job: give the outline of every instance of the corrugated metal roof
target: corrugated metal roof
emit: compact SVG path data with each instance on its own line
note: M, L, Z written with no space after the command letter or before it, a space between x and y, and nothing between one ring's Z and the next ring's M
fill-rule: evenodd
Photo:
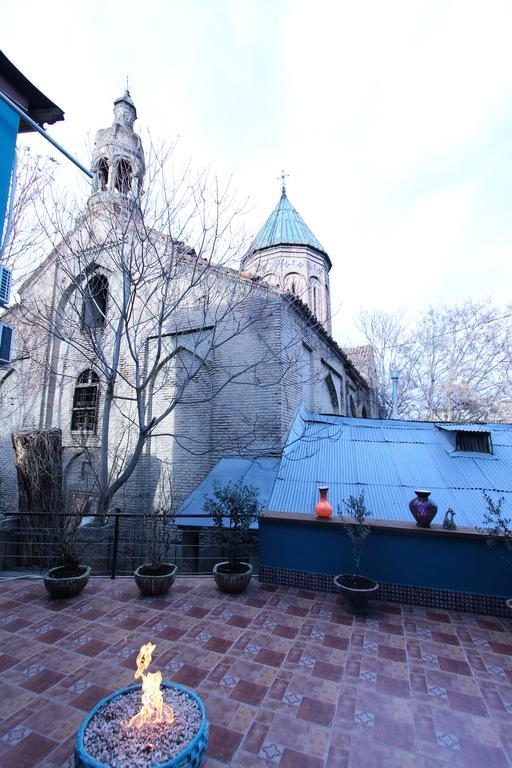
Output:
M432 491L432 499L438 504L440 523L449 505L456 511L458 525L481 526L485 503L481 494L484 490L494 496L503 495L512 502L512 425L469 425L491 433L494 450L493 454L464 453L455 449L455 433L458 426L420 422L366 420L333 416L315 415L302 410L294 423L279 467L275 484L268 506L269 510L311 514L318 499L318 485L328 485L331 504L336 510L350 494L356 495L364 488L368 506L375 518L395 520L411 520L408 503L414 497L416 488L426 488ZM447 431L446 426L456 427Z
M484 432L488 433L490 430L488 425L484 424L472 424L462 423L458 424L450 423L437 423L436 426L440 429L448 431L452 431L475 432Z
M306 224L298 212L291 204L283 190L279 202L253 241L249 250L249 254L275 245L300 245L309 246L325 254L327 252Z
M245 483L254 487L259 491L259 499L263 506L267 508L268 502L275 479L279 462L279 458L260 457L253 459L246 459L238 457L221 459L198 486L180 506L177 512L179 518L177 522L181 525L192 525L209 526L213 524L209 517L201 518L194 518L186 515L203 514L203 504L205 497L212 494L216 483L223 485L230 483L234 484L241 480Z

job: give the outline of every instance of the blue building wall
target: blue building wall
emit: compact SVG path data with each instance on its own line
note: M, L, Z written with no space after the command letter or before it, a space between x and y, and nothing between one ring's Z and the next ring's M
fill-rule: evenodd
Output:
M466 537L455 532L426 533L412 528L407 532L374 527L366 543L361 562L360 572L380 582L505 597L512 596L512 566L501 558L497 551L488 547L483 537ZM353 572L350 542L341 525L312 518L304 522L279 519L260 518L260 565L308 572L333 575ZM504 554L512 561L512 552L503 549Z
M19 124L19 116L2 101L0 101L0 241L3 230L6 212L7 203L17 135Z

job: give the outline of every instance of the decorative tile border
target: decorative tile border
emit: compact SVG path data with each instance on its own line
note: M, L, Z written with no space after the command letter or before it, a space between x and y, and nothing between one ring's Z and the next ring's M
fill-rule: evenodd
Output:
M385 601L436 608L490 615L507 618L512 615L506 604L506 598L497 596L474 594L453 591L387 583L381 583L377 594L377 598ZM260 564L259 569L259 581L263 582L309 590L332 592L336 591L332 576L328 574L305 572L289 569L273 567Z

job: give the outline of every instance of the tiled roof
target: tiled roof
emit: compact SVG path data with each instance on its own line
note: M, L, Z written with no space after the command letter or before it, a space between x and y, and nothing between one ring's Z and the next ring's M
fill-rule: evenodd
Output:
M343 351L368 382L372 382L376 377L375 360L372 345L360 345L362 346L350 347L343 347Z
M308 246L322 253L326 253L325 249L306 224L296 209L292 206L283 190L279 203L273 211L253 241L249 250L250 253L278 245L299 245Z

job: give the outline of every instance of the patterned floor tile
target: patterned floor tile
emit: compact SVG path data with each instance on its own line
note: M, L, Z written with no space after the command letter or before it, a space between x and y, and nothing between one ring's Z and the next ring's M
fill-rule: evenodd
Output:
M0 598L0 670L3 680L0 702L0 768L32 766L62 768L72 757L73 737L84 714L104 695L131 682L140 645L150 639L158 644L154 660L166 678L197 688L204 701L212 729L205 768L269 768L350 768L357 765L375 765L381 768L432 768L436 765L501 767L512 763L510 720L512 713L512 645L510 620L378 602L372 615L356 618L346 613L339 596L260 584L255 579L245 594L229 598L220 594L208 579L179 578L167 596L151 599L140 598L132 579L92 580L81 597L70 601L49 601L35 583L5 583Z

